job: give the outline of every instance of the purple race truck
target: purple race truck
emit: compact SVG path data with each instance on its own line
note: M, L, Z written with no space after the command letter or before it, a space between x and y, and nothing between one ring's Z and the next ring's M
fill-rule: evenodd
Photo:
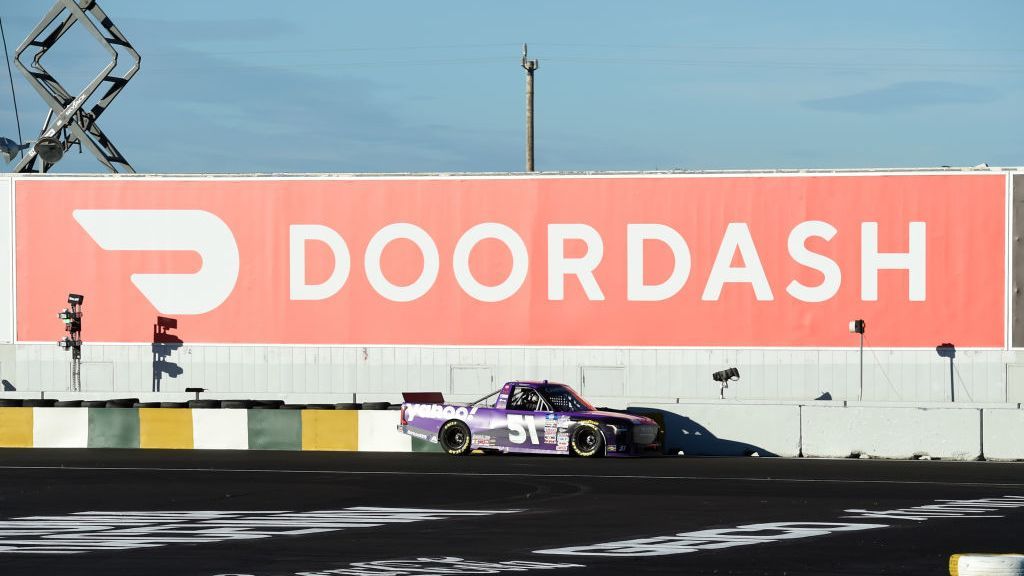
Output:
M570 454L586 457L601 455L618 456L633 456L658 448L659 427L655 421L646 417L617 412L597 410L567 385L548 382L507 382L501 389L472 403L445 403L440 393L405 393L401 411L400 432L437 444L449 454L460 455L476 449L503 453Z

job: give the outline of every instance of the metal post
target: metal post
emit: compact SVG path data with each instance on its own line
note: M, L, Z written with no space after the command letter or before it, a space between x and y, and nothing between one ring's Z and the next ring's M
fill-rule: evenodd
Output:
M951 402L955 402L955 382L954 359L952 354L949 359L950 367L950 380L951 384L950 389L951 393L950 394Z
M534 73L539 67L539 60L528 60L527 55L527 46L524 42L522 57L522 66L526 71L526 172L534 172Z
M864 368L863 366L864 352L863 348L864 344L864 335L863 330L860 334L860 389L858 401L863 399L863 384Z
M71 391L76 392L81 392L81 351L80 347L76 347L72 350L71 373Z

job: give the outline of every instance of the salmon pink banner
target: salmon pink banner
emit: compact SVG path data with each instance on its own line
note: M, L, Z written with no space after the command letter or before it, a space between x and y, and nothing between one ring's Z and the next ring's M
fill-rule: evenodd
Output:
M16 180L17 336L20 341L55 341L63 335L56 315L70 291L85 295L82 339L87 342L151 342L158 316L177 319L177 334L189 343L219 343L760 347L850 347L859 342L847 327L853 319L865 319L869 347L1004 346L1006 177L992 174L851 174L794 176L618 176L371 178L37 178Z

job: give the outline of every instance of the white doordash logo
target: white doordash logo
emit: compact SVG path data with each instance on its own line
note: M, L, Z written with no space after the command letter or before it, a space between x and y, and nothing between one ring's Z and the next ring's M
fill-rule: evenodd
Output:
M476 301L494 303L514 297L526 283L531 263L537 261L518 232L505 224L493 222L478 223L461 234L450 257L441 254L430 232L409 222L386 224L370 237L362 257L365 278L375 293L390 302L416 302L432 290L446 261L463 293ZM161 314L202 315L217 308L231 295L239 275L239 252L233 232L220 217L202 210L79 210L72 212L75 219L103 250L192 251L202 256L201 270L192 274L132 273L131 281ZM726 226L711 267L695 271L690 248L682 233L667 225L654 223L625 223L625 301L658 302L676 297L693 275L704 285L700 301L717 302L728 284L748 285L756 301L776 301L781 285L772 286L748 223L732 222ZM342 233L324 224L288 224L289 301L322 301L338 295L348 281L354 260ZM576 280L588 301L603 301L607 298L596 274L605 257L605 243L600 231L585 223L546 223L547 301L566 301L566 285ZM882 271L907 271L907 301L926 302L927 236L926 222L907 222L908 248L907 252L880 252L878 222L860 223L860 300L867 302L879 300L879 276ZM804 221L791 228L784 253L777 247L769 253L769 264L777 268L785 255L802 267L817 271L823 279L810 287L791 277L784 290L793 300L811 303L825 302L838 296L844 278L841 263L806 246L813 237L829 242L840 232L827 221ZM512 266L504 280L494 286L481 283L470 268L470 255L476 245L487 238L500 241L511 255ZM423 264L419 277L409 285L394 285L382 271L384 248L397 239L410 240L419 250ZM656 285L645 281L645 248L649 241L662 243L672 252L672 270L667 279ZM308 284L306 246L313 241L325 245L333 255L333 271L325 281ZM581 241L586 249L583 255L567 255L567 244ZM846 243L859 241L855 234L847 234Z
M203 314L216 308L224 302L233 291L239 273L239 253L235 239L229 227L216 215L203 210L74 210L73 217L102 249L112 251L137 250L168 251L190 251L198 253L203 261L198 272L187 274L131 274L131 280L149 302L162 314Z

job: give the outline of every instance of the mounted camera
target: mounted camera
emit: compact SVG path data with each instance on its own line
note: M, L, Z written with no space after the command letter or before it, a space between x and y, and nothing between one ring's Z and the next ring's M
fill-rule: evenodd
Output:
M720 398L724 399L724 391L728 386L728 382L732 380L739 380L740 376L738 369L734 367L715 372L712 375L713 380L721 384L720 393Z
M737 368L732 367L721 371L715 372L712 375L713 380L723 383L732 380L739 380L740 376L739 372Z

